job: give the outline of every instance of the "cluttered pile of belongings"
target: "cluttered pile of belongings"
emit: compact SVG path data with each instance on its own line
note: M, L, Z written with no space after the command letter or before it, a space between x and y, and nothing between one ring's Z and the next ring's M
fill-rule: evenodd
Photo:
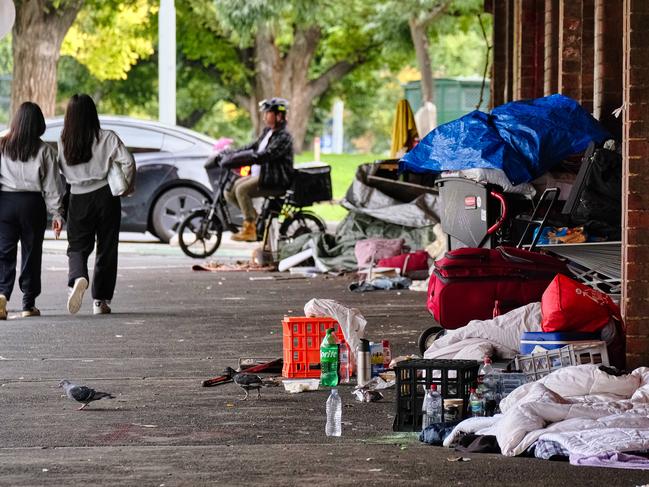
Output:
M562 215L555 215L554 223L543 229L540 243L576 243L620 239L621 173L621 157L619 149L607 131L585 110L575 100L559 94L536 99L511 102L495 108L488 114L476 110L458 119L434 129L400 160L400 170L415 173L435 173L441 178L459 177L497 187L507 194L532 198L550 187L560 189L559 200L571 203L563 208ZM596 149L588 154L588 164L582 163L580 156L592 146ZM573 191L577 198L571 201Z
M475 168L501 169L513 185L532 181L558 164L567 156L583 152L591 141L602 143L611 137L597 121L574 100L563 95L557 94L537 99L513 102L496 107L488 114L476 110L456 120L443 125L432 131L412 150L403 157L400 169L415 172L433 172L454 171Z
M591 466L649 469L649 459L645 456L649 447L649 368L644 367L636 369L630 373L607 367L595 365L582 365L562 368L537 381L523 385L515 390L500 403L501 414L491 417L479 417L467 419L458 424L444 440L444 446L452 447L466 434L495 437L501 453L506 456L531 455L544 459L567 457L572 464Z
M592 333L597 334L597 339L606 342L611 363L620 366L624 365L624 354L625 332L619 308L607 295L575 281L562 274L557 274L543 293L540 302L532 302L491 319L478 319L469 321L467 325L453 330L448 330L445 335L434 341L424 353L424 358L474 359L481 360L484 356L512 359L519 353L521 346L521 337L526 333Z
M427 175L440 179L457 177L499 188L505 193L524 199L527 203L514 202L529 211L531 199L546 187L560 188L559 199L566 202L578 177L579 166L573 159L594 144L598 146L592 156L593 163L579 188L579 200L569 219L555 220L547 227L539 229L541 243L576 243L618 239L620 234L619 212L621 167L619 153L613 146L598 147L611 137L604 128L573 99L558 94L538 99L514 102L497 107L489 114L475 111L431 131L399 161L399 171L405 174ZM426 249L433 260L452 246L452 229L446 227L446 222L454 220L466 229L463 218L469 218L470 208L465 208L464 200L452 205L433 190L406 201L395 198L372 183L371 164L360 165L341 205L350 211L334 234L314 233L303 235L282 244L278 258L284 259L307 252L318 272L349 272L364 267L358 260L357 244L365 240L403 240L402 252L392 256L404 258L408 254ZM507 224L490 238L490 245L513 245L524 235L514 221L519 208L514 206L514 211L508 211ZM492 223L500 216L490 203L484 203L483 230L491 232ZM381 281L374 288L390 288L394 283ZM369 290L372 286L358 286L356 290ZM369 264L374 268L378 263L378 257ZM477 233L472 226L469 233ZM454 214L464 209L465 214ZM476 205L482 204L477 196ZM605 207L612 211L599 211Z
M437 196L432 194L423 194L408 202L400 201L369 185L367 181L368 165L361 165L358 169L354 180L348 190L341 204L350 212L338 226L334 235L319 233L302 235L287 243L280 249L280 258L284 259L307 249L312 249L316 267L322 272L339 271L355 271L360 267L357 258L356 246L358 242L370 239L401 240L404 252L420 250L439 239L439 225ZM443 252L442 247L437 252Z

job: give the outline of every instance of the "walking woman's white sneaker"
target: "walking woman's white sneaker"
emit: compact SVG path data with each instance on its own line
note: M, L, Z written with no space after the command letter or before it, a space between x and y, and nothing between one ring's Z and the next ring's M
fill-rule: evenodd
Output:
M2 294L0 294L0 320L6 320L7 318L7 309L6 311L7 301L6 297Z
M105 314L109 314L111 313L111 309L107 302L102 300L95 300L93 303L93 313L94 315Z
M67 304L67 308L70 314L75 314L79 311L81 307L84 294L88 286L88 282L86 278L82 277L76 279L72 288L70 288L69 293Z

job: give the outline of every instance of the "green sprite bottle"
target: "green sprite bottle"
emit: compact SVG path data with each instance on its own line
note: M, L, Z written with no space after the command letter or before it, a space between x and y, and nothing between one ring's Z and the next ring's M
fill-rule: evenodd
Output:
M326 335L321 343L320 352L320 357L321 373L320 384L323 386L333 387L337 386L339 381L338 374L338 345L337 340L334 334L334 329L332 328L326 330Z

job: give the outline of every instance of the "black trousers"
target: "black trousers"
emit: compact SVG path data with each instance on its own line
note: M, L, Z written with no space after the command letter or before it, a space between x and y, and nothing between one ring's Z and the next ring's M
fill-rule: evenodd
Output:
M41 294L41 287L42 247L47 220L45 203L41 194L36 192L6 192L0 191L0 293L5 295L9 299L12 293L16 276L17 250L18 241L21 245L21 271L19 279L19 286L23 294L23 309L27 310L34 306L36 298Z
M108 185L92 192L84 194L71 194L69 203L67 227L68 237L68 258L69 264L68 287L72 286L77 278L84 277L89 280L88 265L88 258L95 246L96 240L97 249L92 284L92 297L96 300L109 300L113 297L117 276L119 231L121 220L121 205L120 198L112 195Z

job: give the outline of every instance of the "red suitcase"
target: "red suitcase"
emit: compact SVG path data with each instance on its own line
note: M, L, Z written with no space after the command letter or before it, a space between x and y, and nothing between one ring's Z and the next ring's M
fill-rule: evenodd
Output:
M435 268L429 282L427 307L442 327L449 329L456 329L475 319L488 319L516 308L540 300L543 293L554 277L559 273L570 275L566 265L563 261L550 256L511 247L499 247L495 249L473 248L463 248L450 251L441 259L435 262Z

